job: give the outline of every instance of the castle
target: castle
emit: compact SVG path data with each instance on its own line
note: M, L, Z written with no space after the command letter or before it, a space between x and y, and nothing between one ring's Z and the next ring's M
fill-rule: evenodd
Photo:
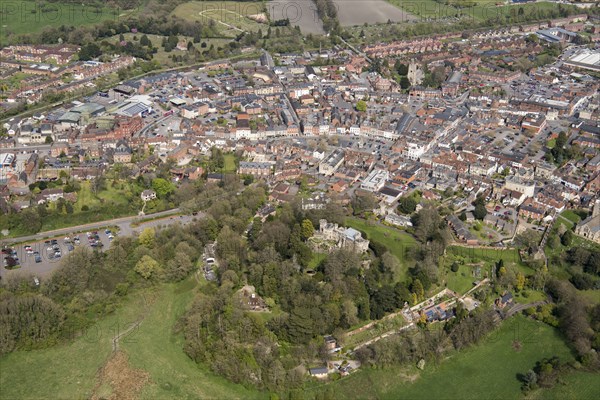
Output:
M338 224L331 223L324 219L320 219L319 231L315 233L315 237L328 241L332 241L336 243L337 248L350 250L359 253L363 253L368 250L369 240L363 238L361 232L358 231L352 228L339 227Z

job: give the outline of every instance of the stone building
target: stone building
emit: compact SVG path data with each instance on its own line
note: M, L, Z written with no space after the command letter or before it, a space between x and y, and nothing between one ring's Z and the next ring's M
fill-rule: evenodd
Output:
M334 223L331 223L324 219L320 219L319 231L315 233L315 236L324 240L335 242L337 248L350 250L359 253L363 253L367 251L369 244L369 240L363 238L361 232L358 231L352 228L347 228L341 227Z
M575 233L597 243L600 243L600 200L597 200L594 206L593 210L592 215L584 220L576 226Z

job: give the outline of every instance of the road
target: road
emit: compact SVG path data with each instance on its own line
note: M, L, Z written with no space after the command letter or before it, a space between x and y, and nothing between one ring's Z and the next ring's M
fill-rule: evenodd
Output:
M86 238L86 234L81 234L77 232L97 231L104 250L110 248L112 242L103 228L109 226L117 226L117 230L112 229L112 233L121 236L131 236L149 227L160 227L177 223L185 225L197 218L202 218L204 214L197 214L197 216L185 215L173 215L180 210L176 209L145 216L144 218L158 218L150 221L143 222L133 227L134 222L139 221L139 217L128 217L67 228L3 241L2 246L11 243L19 243L12 246L16 253L21 267L13 270L4 269L5 261L1 259L0 275L1 279L13 274L30 274L41 278L47 276L55 270L60 264L62 257L53 257L54 251L49 244L45 243L46 238L57 237L57 245L60 249L63 257L73 250L63 238L67 236L72 238L77 235L81 238L81 243L75 247L91 247ZM35 262L35 257L25 250L25 245L31 246L33 251L37 251L41 258L40 262Z
M131 235L134 230L131 226L132 223L141 218L146 219L172 215L180 212L181 211L177 208L152 214L148 214L143 217L135 216L131 216L96 222L88 224L42 232L32 235L0 240L0 246L9 245L16 243L36 241L51 237L68 235L77 232L81 232L98 229L109 226L117 226L121 229L120 234L123 235Z

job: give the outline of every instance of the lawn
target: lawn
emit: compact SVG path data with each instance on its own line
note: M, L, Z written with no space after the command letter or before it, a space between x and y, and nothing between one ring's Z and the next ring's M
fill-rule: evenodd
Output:
M570 221L574 224L576 224L580 222L581 221L581 217L571 209L569 209L564 211L560 214L560 215L564 217Z
M223 172L226 173L231 173L236 171L236 159L234 154L228 153L229 154L224 154L224 168Z
M598 379L598 374L580 371L576 371L569 374L565 377L561 379L565 384L559 384L550 389L541 389L531 394L527 399L560 400L588 400L597 399L600 392L600 379Z
M112 181L107 181L105 189L100 191L95 196L92 192L90 182L84 180L81 184L81 188L77 193L77 201L74 205L74 213L69 215L53 213L43 219L41 231L47 231L57 229L115 218L136 215L141 208L141 201L135 192L134 183L130 182L118 183L116 187L112 185ZM157 208L151 211L161 211L166 208L165 204L157 201ZM82 210L82 206L88 206L87 212Z
M143 321L135 335L121 346L129 354L131 367L146 370L150 375L151 383L145 387L141 395L141 399L159 399L176 398L180 399L207 398L241 398L246 399L267 397L262 393L244 388L243 386L234 384L210 372L207 367L194 363L183 351L183 338L179 335L173 335L173 328L180 316L185 312L196 292L196 282L193 278L175 285L165 285L160 292L159 297L153 304L149 313Z
M255 15L263 13L264 7L263 3L259 2L231 1L224 2L216 1L193 1L179 5L171 14L187 20L196 21L207 24L211 21L215 22L221 34L228 37L235 37L243 31L257 31L261 29L266 33L268 25L259 23L247 18L250 15Z
M458 246L451 246L446 250L450 254L464 257L467 264L472 262L475 263L482 261L486 262L483 268L482 266L482 271L489 270L492 264L498 262L501 258L506 265L515 267L524 274L532 274L534 271L522 262L516 249L505 249L481 248Z
M334 390L336 398L419 399L516 399L522 397L517 374L526 372L541 358L557 355L563 360L572 360L573 356L557 330L543 323L528 319L520 315L504 322L502 326L479 345L459 352L453 352L438 365L429 362L422 373L413 367L394 367L383 369L365 369L331 384ZM589 387L570 386L573 395L589 393ZM310 388L310 392L323 391L323 385ZM520 342L520 349L516 351L513 344L516 339ZM309 393L308 398L314 393Z
M590 289L588 290L580 290L579 292L581 295L592 303L596 304L600 304L600 290L596 289Z
M448 18L453 18L457 15L462 14L464 19L470 19L476 22L498 17L503 21L507 21L511 16L515 23L526 23L524 16L539 14L548 10L555 9L558 5L547 2L540 2L533 4L506 5L496 6L497 0L458 0L448 1L448 5L444 1L428 0L411 1L403 0L386 0L389 2L403 9L411 14L425 18L443 19ZM474 4L462 8L460 4ZM519 11L519 7L523 9L522 14Z
M384 226L378 223L372 223L363 219L351 217L345 220L346 225L354 228L362 232L366 233L368 239L373 240L383 245L394 255L399 259L402 266L402 270L396 277L402 281L406 280L409 264L409 260L407 256L408 249L415 245L416 241L413 237L406 233L390 227Z
M92 4L84 5L83 2L75 3L64 1L53 2L45 1L23 0L16 3L7 3L0 15L2 36L6 38L10 33L19 34L37 33L48 27L72 26L76 27L97 24L107 20L116 20L120 17L137 12L137 9L131 10L126 10L113 6L100 6Z
M81 336L70 343L59 345L46 349L30 351L18 351L0 358L0 384L3 399L38 399L45 394L57 399L91 398L92 390L94 386L98 369L106 362L112 351L112 338L118 329L135 320L137 316L144 308L143 296L132 296L127 305L90 328Z
M323 253L313 252L312 258L308 264L307 269L312 270L314 270L318 267L321 262L327 258L327 254Z
M242 398L247 399L267 397L260 392L249 390L212 374L206 367L196 365L182 350L183 342L181 336L173 335L173 326L192 300L196 287L196 280L192 278L181 283L165 285L131 295L124 306L114 314L101 320L84 335L70 343L42 350L18 351L0 359L0 384L3 399L37 399L45 394L58 399L91 398L98 371L110 356L112 351L112 339L116 332L122 332L134 322L143 317L141 325L121 340L119 349L128 354L130 366L143 369L150 374L150 382L144 389L140 397L145 399L204 398Z
M460 265L458 272L453 272L448 268L446 276L446 282L448 288L460 294L464 294L465 293L474 286L473 282L481 279L472 275L476 266L468 265ZM486 275L482 267L481 271L483 276Z

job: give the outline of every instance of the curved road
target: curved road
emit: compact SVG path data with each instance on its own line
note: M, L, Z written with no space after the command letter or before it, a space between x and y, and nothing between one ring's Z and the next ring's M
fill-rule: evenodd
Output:
M120 230L119 234L124 236L131 235L135 229L130 225L137 220L160 217L177 214L181 211L177 208L168 210L152 214L148 214L142 217L138 216L132 216L119 218L70 227L49 231L41 232L33 235L11 238L0 240L0 246L16 243L36 241L56 236L61 236L71 234L77 232L81 232L98 229L109 226L118 226Z

